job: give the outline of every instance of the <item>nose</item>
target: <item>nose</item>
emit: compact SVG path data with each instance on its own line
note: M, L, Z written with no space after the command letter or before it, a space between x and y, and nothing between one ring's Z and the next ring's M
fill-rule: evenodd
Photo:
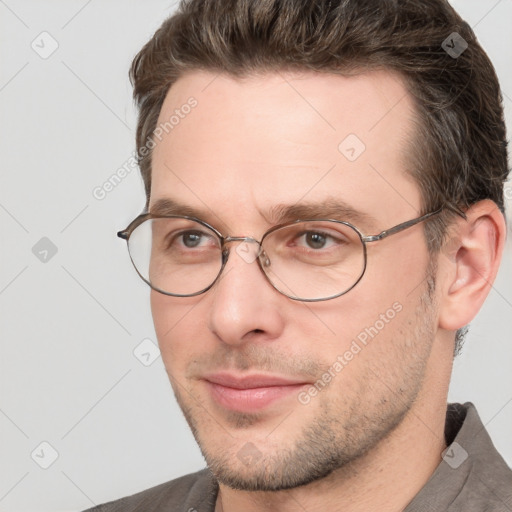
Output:
M278 338L284 330L283 301L289 300L274 289L261 271L256 260L261 249L259 244L256 240L248 238L231 238L229 250L229 256L222 274L219 279L208 293L211 301L209 312L208 324L211 331L226 344L235 345L240 345L250 341L268 341Z

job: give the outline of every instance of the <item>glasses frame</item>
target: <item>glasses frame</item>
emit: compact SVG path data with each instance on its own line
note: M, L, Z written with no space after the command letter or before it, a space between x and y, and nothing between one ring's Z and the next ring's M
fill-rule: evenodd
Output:
M367 265L367 243L377 242L411 227L441 213L442 207L419 217L401 223L374 235L365 235L355 226L349 222L333 219L300 219L276 225L265 232L260 241L252 237L240 236L236 237L224 236L215 228L203 220L191 216L175 215L161 215L149 213L143 213L138 216L123 230L116 233L119 238L126 240L130 258L135 269L140 277L154 290L167 296L182 297L191 297L200 295L211 289L221 276L229 257L230 251L225 245L232 242L244 242L257 243L259 247L257 260L259 268L271 286L277 291L290 299L302 302L316 302L334 299L347 293L355 287L361 280L365 273ZM278 288L269 278L262 265L261 258L262 244L266 237L277 230L289 226L300 223L317 222L332 222L345 225L351 228L358 234L363 246L364 264L360 275L353 285L341 293L324 298L306 299L290 296ZM160 218L180 218L194 221L204 226L215 233L221 242L221 253L222 261L220 270L212 283L200 291L190 294L176 294L164 291L152 285L139 271L133 260L129 248L129 239L134 230L147 220Z

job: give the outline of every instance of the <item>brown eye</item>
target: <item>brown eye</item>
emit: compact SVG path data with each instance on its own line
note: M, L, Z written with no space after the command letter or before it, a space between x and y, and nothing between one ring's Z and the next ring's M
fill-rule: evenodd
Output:
M327 241L327 237L324 235L320 233L307 233L305 236L306 244L307 242L308 246L314 249L320 249L324 247Z

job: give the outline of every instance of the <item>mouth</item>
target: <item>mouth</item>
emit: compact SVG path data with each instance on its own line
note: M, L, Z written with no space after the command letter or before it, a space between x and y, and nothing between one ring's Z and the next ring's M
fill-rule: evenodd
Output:
M255 374L240 376L227 373L217 373L202 377L214 402L224 408L232 411L244 413L258 412L277 402L297 394L301 388L311 383L300 380L296 380L274 375Z

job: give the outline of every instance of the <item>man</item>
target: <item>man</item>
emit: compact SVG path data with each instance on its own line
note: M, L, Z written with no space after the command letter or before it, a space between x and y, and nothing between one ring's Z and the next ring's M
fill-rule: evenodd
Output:
M444 0L371 1L190 0L165 22L134 60L131 73L140 114L137 133L138 152L147 195L147 211L118 234L126 240L136 271L151 287L151 305L161 353L174 392L209 468L95 509L106 511L368 511L512 511L512 472L494 448L472 404L446 404L453 357L460 349L465 329L482 306L498 270L505 238L503 183L508 175L505 130L498 83L492 65L470 29Z

